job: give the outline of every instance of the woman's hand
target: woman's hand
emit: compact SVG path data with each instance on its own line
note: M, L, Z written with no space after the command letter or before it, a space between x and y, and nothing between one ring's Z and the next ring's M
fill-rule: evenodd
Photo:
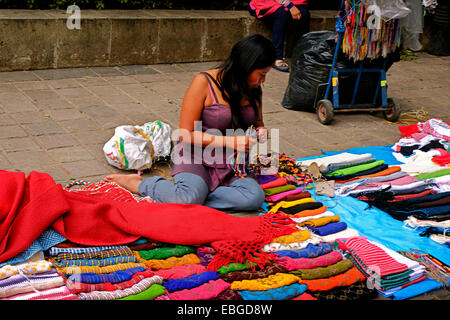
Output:
M299 9L294 5L290 10L291 15L294 20L300 20L302 16L302 15Z
M247 136L227 136L225 141L226 145L226 147L229 147L234 149L239 152L249 152L249 151L253 145L257 144L258 142L256 139L250 138Z
M269 132L268 129L263 126L261 126L257 128L257 132L258 142L260 143L264 143L268 140L269 136Z

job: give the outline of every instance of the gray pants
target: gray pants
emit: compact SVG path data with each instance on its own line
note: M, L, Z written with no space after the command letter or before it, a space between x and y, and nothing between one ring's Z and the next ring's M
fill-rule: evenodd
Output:
M265 197L263 190L255 180L251 178L243 178L235 180L228 186L219 186L214 191L210 192L206 183L200 176L190 173L179 173L174 176L174 182L158 176L147 178L140 183L139 188L139 193L143 196L148 196L159 203L171 203L200 204L220 210L251 211L259 209L264 201Z

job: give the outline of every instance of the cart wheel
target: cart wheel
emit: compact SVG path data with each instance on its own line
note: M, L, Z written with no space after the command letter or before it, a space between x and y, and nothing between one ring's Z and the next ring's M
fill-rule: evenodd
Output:
M393 98L389 98L387 99L388 105L386 106L390 109L386 111L384 111L384 115L385 119L391 122L393 122L397 121L400 116L401 112L401 110L400 106L396 105L395 101Z
M317 119L318 117L319 122L325 125L330 124L334 115L334 110L333 105L331 101L326 99L323 99L318 102L316 109Z

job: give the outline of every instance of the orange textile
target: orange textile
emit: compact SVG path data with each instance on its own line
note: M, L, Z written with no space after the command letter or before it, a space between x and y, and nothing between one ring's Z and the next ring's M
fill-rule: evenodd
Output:
M311 236L310 232L307 230L300 230L298 231L292 233L292 234L280 236L273 239L272 242L279 243L290 243L304 241L310 238Z
M297 224L297 226L301 226L318 227L326 225L329 223L334 222L339 222L340 220L340 216L336 215L333 216L314 219L311 219Z
M310 280L302 280L298 282L307 285L307 291L325 291L330 290L337 287L349 286L353 284L364 280L365 277L355 266L341 274L327 278L318 279Z
M146 260L141 257L137 251L134 251L135 256L148 268L152 268L153 270L168 269L178 266L188 264L200 264L200 260L197 255L193 253L187 254L181 257L171 257L167 259L152 259Z
M389 166L388 168L379 172L372 174L355 177L347 180L336 180L335 183L343 184L344 183L357 180L364 178L375 177L384 176L392 174L401 170L400 166Z
M318 215L324 213L327 209L329 207L325 206L322 206L322 207L315 209L310 209L301 211L293 215L289 215L280 211L279 213L290 217L291 218L299 218L303 217L312 216Z

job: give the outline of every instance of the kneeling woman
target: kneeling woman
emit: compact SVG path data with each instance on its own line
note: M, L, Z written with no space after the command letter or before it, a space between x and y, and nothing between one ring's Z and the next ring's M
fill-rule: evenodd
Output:
M175 148L174 163L172 174L174 181L157 176L144 179L136 174L125 175L115 174L107 176L104 181L116 183L136 194L147 196L160 203L172 203L201 204L221 210L249 211L258 209L264 201L264 192L256 181L249 176L237 177L226 156L231 148L233 153L247 152L257 141L245 135L226 135L227 128L244 131L251 126L257 128L261 139L265 140L268 136L262 117L262 94L261 85L275 60L276 54L272 42L261 35L255 34L244 38L233 46L230 56L216 69L207 70L195 76L186 92L182 103L179 126L180 134L178 143ZM215 150L222 149L218 154L208 153L216 160L207 162L203 155L206 148ZM210 134L211 130L215 130L218 134Z

